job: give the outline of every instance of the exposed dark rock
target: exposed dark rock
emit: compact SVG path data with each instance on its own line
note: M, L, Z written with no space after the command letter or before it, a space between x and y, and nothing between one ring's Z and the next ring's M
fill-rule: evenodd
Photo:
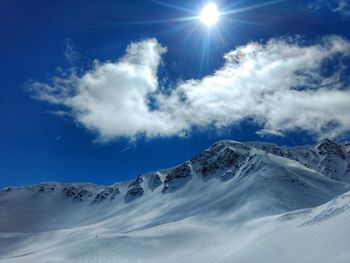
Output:
M143 186L142 188L142 184L144 180L145 179L141 176L138 176L135 180L130 183L128 187L127 196L138 197L143 195L144 191Z
M41 184L29 187L28 189L29 191L38 192L52 192L56 190L57 186L57 184L53 183L44 183L42 184Z
M108 187L103 190L103 191L96 195L96 196L93 202L98 203L103 201L107 199L111 200L115 199L115 198L119 193L120 195L120 191L117 187L113 186L112 187Z
M173 182L177 179L190 177L191 175L191 170L190 166L187 161L186 163L183 164L176 167L168 173L166 177L165 178L165 182L163 183L167 184Z
M143 176L139 175L141 176L139 176L129 184L128 188L132 188L134 186L142 184L144 180Z
M136 196L142 196L144 192L144 189L141 187L134 187L132 188L127 191L127 195Z
M204 152L198 155L191 160L191 164L195 167L195 172L201 174L205 178L214 175L221 170L225 170L228 168L233 168L236 170L241 166L246 157L247 156L238 151L236 151L229 147L230 143L220 142L222 143L215 144ZM235 145L240 148L244 148L245 151L250 148L245 148L241 144L233 143Z
M82 201L86 201L90 199L93 195L93 193L85 189L82 190L78 193L77 193L73 199L76 200Z
M220 167L218 163L214 161L209 163L208 163L204 165L199 169L202 175L205 177L212 175L214 175Z
M217 161L219 161L225 167L229 167L233 166L237 168L240 166L240 162L238 161L243 161L245 158L241 153L237 152L230 148L225 148L225 150L217 157Z
M152 191L158 187L162 184L162 181L159 173L157 172L153 174L152 174L149 180L148 185L149 187Z
M67 197L74 197L79 193L79 189L73 186L69 186L71 187L67 187L63 189L63 191Z
M319 150L319 154L322 155L328 155L333 154L338 156L344 160L346 159L346 156L343 151L341 146L338 144L328 139L324 139L318 146L317 149Z
M191 168L188 162L185 163L180 165L176 167L169 172L165 178L164 185L164 187L162 191L164 193L170 191L172 191L176 189L183 185L191 176L192 175Z

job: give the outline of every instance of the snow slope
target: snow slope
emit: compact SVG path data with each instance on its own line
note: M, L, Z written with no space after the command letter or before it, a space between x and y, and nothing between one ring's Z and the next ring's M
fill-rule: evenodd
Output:
M349 144L345 142L341 144L325 140L316 145L291 148L262 143L241 143L233 141L223 141L215 144L191 160L176 167L143 175L130 182L117 183L111 186L99 186L91 184L73 184L47 183L27 187L3 189L0 193L0 262L214 262L268 262L350 262L350 253L347 248L350 240Z

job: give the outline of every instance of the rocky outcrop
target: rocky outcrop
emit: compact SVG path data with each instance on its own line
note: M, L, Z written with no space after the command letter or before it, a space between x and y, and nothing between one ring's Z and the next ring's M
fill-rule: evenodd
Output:
M157 172L155 173L153 173L150 177L148 183L148 187L153 191L157 188L162 184L162 181L159 173Z
M63 191L67 197L73 197L73 198L79 193L79 189L74 186L69 186L71 187L67 187L63 189Z
M83 188L79 188L74 186L70 186L63 189L63 193L65 193L66 197L69 197L73 199L73 200L84 201L88 201L93 195L93 193Z
M205 178L215 175L219 173L224 180L228 180L228 179L233 177L235 173L243 164L248 154L249 149L242 146L238 147L241 150L236 150L232 147L236 146L231 144L233 143L225 142L215 144L207 150L193 158L191 161L192 166L193 166L196 173L201 174ZM227 172L227 174L223 176L222 175Z
M192 174L192 172L191 167L189 162L186 162L176 167L169 172L165 178L164 185L163 189L162 190L163 193L171 191L173 191L183 185L191 178Z
M36 185L35 185L28 188L28 190L35 192L42 192L40 193L47 192L53 192L57 190L58 186L56 183L44 183Z
M144 191L142 184L143 184L144 180L145 179L141 176L138 176L136 179L129 184L127 192L127 196L132 197L138 197L143 195Z
M85 189L84 189L80 191L79 191L77 195L72 199L76 200L81 201L86 201L90 200L90 199L93 195L93 193Z
M328 155L334 155L339 157L344 160L346 159L346 155L344 152L342 146L328 139L324 139L317 147L318 151L319 154L323 156Z
M112 186L104 189L103 191L96 195L93 202L95 203L99 203L105 200L111 200L115 199L118 194L120 194L120 191L118 187L116 186Z

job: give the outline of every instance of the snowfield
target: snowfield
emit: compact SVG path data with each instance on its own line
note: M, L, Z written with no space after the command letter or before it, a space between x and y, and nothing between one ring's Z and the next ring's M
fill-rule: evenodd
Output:
M202 153L177 167L148 173L129 182L118 183L111 186L101 186L90 184L71 184L51 183L15 188L5 188L0 193L0 263L31 262L39 263L64 262L156 262L279 262L350 262L350 142L337 143L325 140L315 145L291 148L262 143L241 143L233 141L218 142Z

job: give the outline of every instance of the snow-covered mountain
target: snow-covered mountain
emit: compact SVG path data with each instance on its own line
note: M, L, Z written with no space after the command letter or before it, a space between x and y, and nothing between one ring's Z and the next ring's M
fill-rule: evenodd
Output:
M337 143L327 139L315 145L290 148L263 143L241 143L234 141L220 141L192 159L173 168L153 172L140 176L129 182L118 183L111 186L100 186L92 184L71 184L49 183L17 188L5 188L0 193L0 262L214 262L262 262L306 262L350 262L350 191L350 142Z

